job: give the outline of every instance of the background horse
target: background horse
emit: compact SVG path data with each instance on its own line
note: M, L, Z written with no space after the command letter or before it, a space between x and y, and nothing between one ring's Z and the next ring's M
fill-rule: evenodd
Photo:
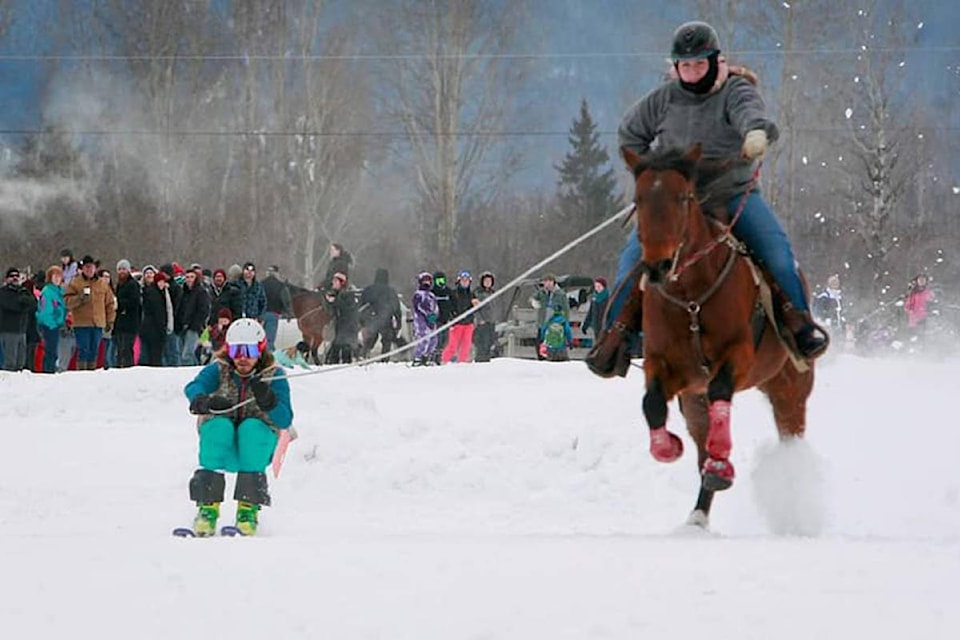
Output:
M332 319L332 315L325 302L321 293L291 284L287 282L286 284L291 294L291 305L304 341L309 345L311 355L315 364L320 364L319 349L324 340L324 331Z
M796 367L771 322L754 323L760 292L758 280L739 243L730 234L729 227L703 215L695 191L701 154L699 144L687 151L671 150L644 157L624 149L623 158L635 175L635 198L638 232L643 251L641 269L643 293L635 291L630 295L642 298L642 318L646 388L642 406L650 431L650 452L660 462L672 462L682 455L682 440L666 429L668 401L677 396L690 434L697 445L701 484L697 501L688 523L707 527L714 492L731 487L735 474L730 458L732 443L730 428L731 401L735 392L756 386L768 396L781 440L804 435L807 402L814 382L813 363Z

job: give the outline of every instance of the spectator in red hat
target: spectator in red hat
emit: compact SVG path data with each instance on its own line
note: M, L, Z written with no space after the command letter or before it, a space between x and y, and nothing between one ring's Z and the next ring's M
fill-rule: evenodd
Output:
M603 321L609 298L608 283L606 278L601 276L594 279L594 292L591 297L590 307L586 317L581 326L582 333L587 334L590 328L593 328L595 334L604 326Z

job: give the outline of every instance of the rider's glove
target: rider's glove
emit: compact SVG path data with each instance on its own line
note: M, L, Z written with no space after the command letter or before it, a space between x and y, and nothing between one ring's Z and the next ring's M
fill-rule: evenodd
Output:
M191 401L189 409L192 414L199 415L209 414L211 410L216 411L223 411L229 409L235 404L230 400L221 396L211 396L207 394L200 394Z
M768 143L767 133L761 129L757 129L747 132L742 149L742 156L748 160L755 160L760 158L765 154Z
M277 403L277 397L271 388L269 383L259 378L255 378L250 381L250 388L253 393L257 403L262 411L269 411L276 407Z

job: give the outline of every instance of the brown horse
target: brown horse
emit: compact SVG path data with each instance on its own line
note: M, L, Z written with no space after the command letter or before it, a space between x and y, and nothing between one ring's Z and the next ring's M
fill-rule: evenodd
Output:
M640 268L643 293L634 292L635 303L641 300L646 390L642 406L650 431L650 452L660 462L672 462L682 455L682 440L666 429L668 402L677 395L690 434L697 446L702 488L688 523L707 527L714 492L731 487L736 473L730 460L732 441L730 430L731 401L735 392L757 386L770 400L780 438L801 437L805 432L806 403L814 384L813 362L807 367L795 366L772 323L754 323L760 294L758 280L739 243L730 235L729 227L703 214L694 190L702 155L699 144L687 151L671 150L644 157L623 149L623 158L634 173L637 226L643 256Z
M309 345L311 355L315 364L320 364L319 349L324 340L324 331L332 319L332 315L323 298L321 293L286 283L291 293L291 305L304 341Z

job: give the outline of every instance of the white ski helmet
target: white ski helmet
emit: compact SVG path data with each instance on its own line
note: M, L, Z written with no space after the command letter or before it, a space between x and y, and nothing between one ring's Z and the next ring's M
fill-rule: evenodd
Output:
M226 343L229 345L259 345L262 353L266 345L266 335L264 329L260 323L251 318L240 318L231 323L226 334Z

